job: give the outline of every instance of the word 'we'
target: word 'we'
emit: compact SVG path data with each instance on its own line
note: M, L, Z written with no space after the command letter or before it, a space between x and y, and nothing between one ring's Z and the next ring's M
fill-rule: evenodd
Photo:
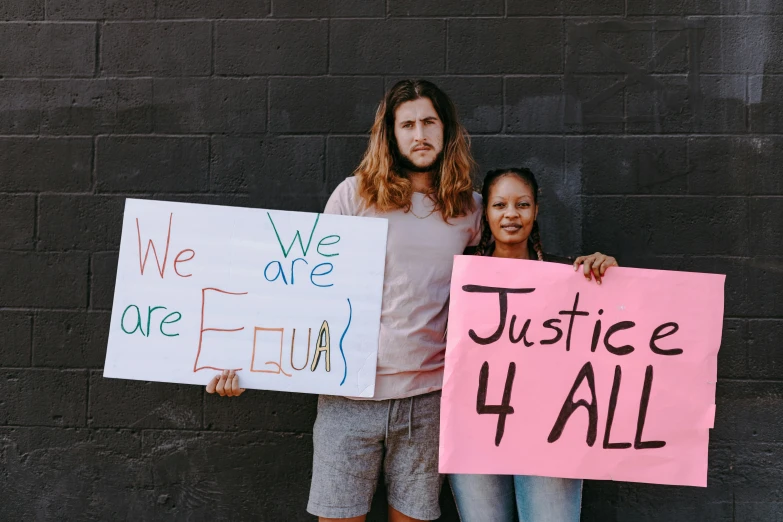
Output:
M297 229L295 234L288 247L285 247L271 214L267 212L268 218L273 228L275 235L285 260L287 260L297 241L303 256L294 258L290 261L290 269L287 276L282 262L278 260L271 261L264 267L264 276L267 281L272 282L280 280L286 285L295 285L295 271L296 263L300 261L306 265L310 265L306 259L321 215L317 215L310 232L306 246L303 241L301 232ZM321 278L331 273L335 266L330 262L323 262L314 266L309 273L309 280L312 285L323 288L333 286L333 283L321 282ZM322 252L322 248L337 244L341 239L339 235L328 235L321 238L316 247L316 251L321 257L328 258L338 256L338 252ZM315 282L317 277L319 281Z

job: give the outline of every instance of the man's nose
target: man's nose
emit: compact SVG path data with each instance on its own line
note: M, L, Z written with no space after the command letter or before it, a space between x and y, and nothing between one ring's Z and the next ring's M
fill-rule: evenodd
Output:
M425 137L424 132L423 126L419 123L417 123L414 130L414 139L418 141L423 141Z

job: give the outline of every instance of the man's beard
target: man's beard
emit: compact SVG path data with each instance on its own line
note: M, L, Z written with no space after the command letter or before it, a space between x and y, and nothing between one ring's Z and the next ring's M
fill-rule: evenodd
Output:
M407 172L423 173L437 171L439 171L443 156L443 151L441 151L431 163L427 165L421 166L414 164L412 160L406 155L399 151L397 160L398 168L401 172L409 171Z

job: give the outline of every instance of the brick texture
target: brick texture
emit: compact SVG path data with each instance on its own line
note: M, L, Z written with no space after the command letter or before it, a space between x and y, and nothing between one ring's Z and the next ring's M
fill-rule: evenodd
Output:
M0 10L0 105L0 465L0 520L315 520L305 512L312 462L312 427L317 409L315 396L252 391L232 401L204 394L202 387L104 378L102 374L112 309L124 199L130 197L309 211L321 210L334 187L353 172L367 147L367 135L383 92L404 77L428 78L449 92L470 135L479 173L501 166L530 166L540 179L542 237L547 251L567 255L598 250L611 253L625 266L726 274L725 319L718 364L717 417L711 436L708 488L683 488L589 480L584 486L582 520L592 522L783 520L783 355L783 137L783 3L771 0L479 0L473 2L390 0L3 0ZM379 486L368 522L386 521L384 487ZM459 520L449 488L444 488L442 522Z

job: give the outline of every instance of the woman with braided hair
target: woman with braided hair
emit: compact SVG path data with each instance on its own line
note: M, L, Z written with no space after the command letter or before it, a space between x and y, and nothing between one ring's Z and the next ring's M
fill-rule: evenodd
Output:
M477 255L567 263L572 263L576 272L583 265L583 276L600 284L608 268L618 265L613 257L598 253L571 259L548 255L543 249L537 221L538 207L538 187L534 174L526 168L509 168L490 171L485 177L482 188L483 210L481 239L475 251ZM582 481L577 479L569 479L533 476L487 475L460 474L449 477L461 520L465 522L489 521L498 522L578 522L580 518Z

